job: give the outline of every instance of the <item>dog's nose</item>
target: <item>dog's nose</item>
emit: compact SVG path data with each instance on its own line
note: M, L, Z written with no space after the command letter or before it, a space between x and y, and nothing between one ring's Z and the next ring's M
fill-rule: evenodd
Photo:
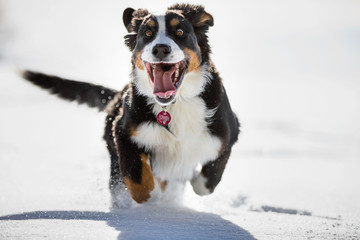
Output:
M158 58L161 59L165 58L171 51L171 47L169 45L163 44L158 44L156 45L155 45L152 51L152 54Z

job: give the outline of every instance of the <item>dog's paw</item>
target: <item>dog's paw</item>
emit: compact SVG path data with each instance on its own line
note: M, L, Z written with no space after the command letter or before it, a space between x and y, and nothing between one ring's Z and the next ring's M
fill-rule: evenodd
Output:
M154 183L154 187L150 193L150 198L145 202L144 203L151 205L157 205L161 200L163 193L163 192L159 183L160 182L156 180Z
M126 188L124 183L119 183L112 189L111 190L111 209L118 209L131 208L135 203L128 192Z
M207 179L201 174L199 174L191 180L191 184L195 193L201 196L208 195L212 193L206 186L206 183Z
M129 192L133 200L134 200L138 203L143 203L147 201L148 201L151 196L150 194L154 189L155 186L154 181L153 179L149 179L149 181L144 181L139 184L134 182L127 178L124 178L124 182L125 182Z

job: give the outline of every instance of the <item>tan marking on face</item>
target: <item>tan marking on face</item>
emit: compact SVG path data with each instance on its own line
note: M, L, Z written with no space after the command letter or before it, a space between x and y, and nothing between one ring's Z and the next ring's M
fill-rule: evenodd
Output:
M200 61L196 52L192 50L186 48L184 51L189 57L188 72L194 71L199 69L200 65Z
M141 51L138 53L137 54L135 62L136 67L140 69L140 70L144 70L144 66L141 60L141 55L143 51Z
M173 27L175 27L180 23L179 19L175 18L174 18L170 21L170 25Z
M153 20L149 20L147 23L148 26L152 28L154 28L156 26L156 22Z
M150 197L150 192L154 189L155 185L154 178L149 164L148 163L148 155L144 154L141 154L142 168L142 175L141 182L139 183L135 183L130 179L128 177L124 177L123 179L128 189L128 191L132 198L138 203L142 203L147 201Z

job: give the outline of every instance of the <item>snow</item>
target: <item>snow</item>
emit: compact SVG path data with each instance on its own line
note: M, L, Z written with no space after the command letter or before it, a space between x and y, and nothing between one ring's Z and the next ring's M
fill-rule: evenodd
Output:
M214 194L204 197L197 196L188 185L181 206L147 205L113 211L109 210L110 197L108 187L109 157L102 139L105 114L89 108L60 100L22 80L15 72L20 68L28 68L62 76L96 83L119 89L129 80L130 54L123 43L124 28L121 13L127 6L162 11L166 6L160 1L62 0L1 0L0 5L0 107L1 111L0 130L0 239L270 239L360 239L360 177L358 173L360 166L360 46L360 4L356 1L237 1L236 7L230 0L219 5L218 1L200 1L214 17L216 23L209 33L213 54L213 59L223 78L230 100L242 123L242 132L230 159L222 180Z

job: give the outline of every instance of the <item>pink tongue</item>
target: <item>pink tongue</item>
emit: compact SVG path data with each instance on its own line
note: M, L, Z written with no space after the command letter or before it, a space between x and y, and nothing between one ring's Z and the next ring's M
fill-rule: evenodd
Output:
M161 66L157 66L155 67L157 68L153 69L154 83L154 89L153 93L158 96L161 97L168 97L172 95L175 91L176 89L172 82L172 78L171 77L172 75L175 71L175 66L174 66L169 70L165 72L162 70Z

